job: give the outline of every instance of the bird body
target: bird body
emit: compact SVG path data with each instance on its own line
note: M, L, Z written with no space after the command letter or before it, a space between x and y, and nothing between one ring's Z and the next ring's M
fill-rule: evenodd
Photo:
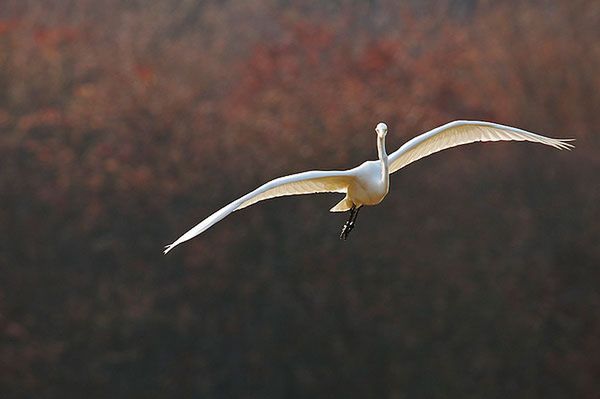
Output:
M526 141L535 142L551 146L561 150L574 147L567 140L550 138L520 129L495 123L478 121L454 121L420 135L408 141L397 150L388 156L385 147L385 139L388 129L386 123L379 123L376 128L378 157L377 161L367 161L352 169L340 171L309 171L281 177L268 182L217 211L195 226L171 244L165 247L165 254L178 245L200 234L231 213L263 200L282 196L328 192L345 193L345 197L329 211L336 212L350 211L350 217L344 226L340 237L345 239L353 227L360 207L379 204L389 192L389 176L412 162L444 149L464 144L481 141Z
M385 197L389 191L389 174L385 171L381 161L368 161L349 171L355 176L347 190L347 197L357 207L365 205L371 206L379 204Z

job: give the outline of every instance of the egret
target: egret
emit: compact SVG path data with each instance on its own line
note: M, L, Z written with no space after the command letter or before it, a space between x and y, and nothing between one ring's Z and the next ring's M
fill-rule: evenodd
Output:
M376 125L378 161L367 161L352 169L327 171L308 171L277 178L268 182L217 211L202 221L164 249L165 254L178 245L197 236L233 212L267 199L284 196L328 192L345 194L344 198L332 208L330 212L341 212L350 211L350 216L342 228L340 239L346 239L354 227L360 209L364 206L378 205L389 192L389 175L422 158L445 149L468 143L491 141L528 141L548 145L560 150L573 148L568 139L554 139L520 129L491 122L460 120L448 123L420 135L408 141L396 151L388 155L385 146L385 138L388 131L387 125L382 122Z

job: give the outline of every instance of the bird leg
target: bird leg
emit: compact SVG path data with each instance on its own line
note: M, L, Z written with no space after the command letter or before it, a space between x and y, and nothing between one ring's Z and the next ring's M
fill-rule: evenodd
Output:
M343 226L342 229L340 236L340 239L345 240L346 240L349 234L352 230L354 227L360 208L353 205L351 209L350 210L350 216L349 218Z
M345 223L342 228L340 236L340 239L345 240L346 240L349 233L351 229L350 226L353 220L355 212L356 212L356 206L355 208L354 204L350 210L350 216L348 220Z

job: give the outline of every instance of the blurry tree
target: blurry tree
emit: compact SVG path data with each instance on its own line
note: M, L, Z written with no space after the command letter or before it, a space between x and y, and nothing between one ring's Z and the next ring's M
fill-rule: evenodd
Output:
M2 1L0 5L0 396L5 397L306 397L596 397L599 377L600 187L597 183L600 113L600 13L596 1L527 2L261 1L230 2L173 0L137 1ZM375 156L373 127L382 119L390 124L389 150L422 131L456 118L490 119L558 137L576 137L577 149L569 154L523 144L476 145L436 155L393 176L391 197L377 208L365 210L349 243L336 240L343 216L326 214L336 197L276 199L235 215L165 259L160 246L212 211L272 177L309 168L345 168Z

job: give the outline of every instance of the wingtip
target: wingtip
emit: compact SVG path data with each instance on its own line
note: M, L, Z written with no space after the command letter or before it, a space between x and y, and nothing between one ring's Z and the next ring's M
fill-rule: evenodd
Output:
M576 140L574 139L561 139L560 141L560 145L559 149L565 149L569 151L570 151L575 148L575 145L570 143L571 142Z
M168 244L170 245L166 245L164 248L163 254L165 255L174 248L175 245L173 244Z

